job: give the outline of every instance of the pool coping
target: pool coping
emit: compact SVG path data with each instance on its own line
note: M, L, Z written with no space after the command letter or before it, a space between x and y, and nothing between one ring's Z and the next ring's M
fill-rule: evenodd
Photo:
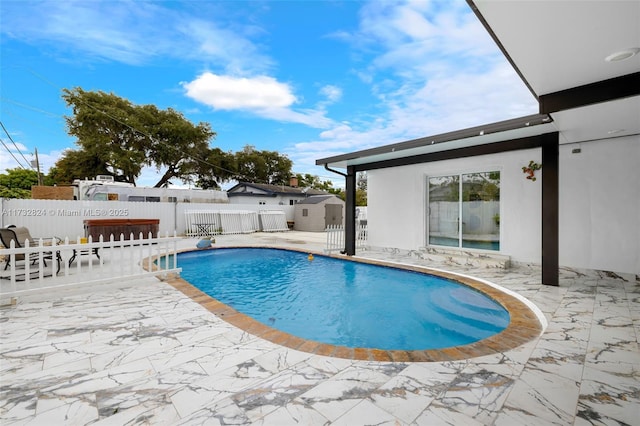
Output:
M481 292L504 307L510 315L509 325L499 333L473 343L440 349L410 350L386 350L374 348L352 348L319 342L298 337L266 325L213 298L179 276L173 274L165 279L167 283L221 319L248 333L276 344L296 350L313 354L348 359L387 362L430 362L453 361L500 353L516 348L539 337L545 328L544 320L525 301L492 283L465 275L427 267L335 254L326 254L314 251L258 245L245 246L219 246L196 250L190 249L178 250L177 253L194 252L207 250L249 248L263 248L292 251L344 260L390 267L434 275L453 280Z

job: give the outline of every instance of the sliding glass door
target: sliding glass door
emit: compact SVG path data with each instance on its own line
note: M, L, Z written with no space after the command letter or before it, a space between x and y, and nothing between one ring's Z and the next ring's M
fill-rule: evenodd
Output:
M495 250L500 250L500 171L495 171L432 177L428 177L428 245Z

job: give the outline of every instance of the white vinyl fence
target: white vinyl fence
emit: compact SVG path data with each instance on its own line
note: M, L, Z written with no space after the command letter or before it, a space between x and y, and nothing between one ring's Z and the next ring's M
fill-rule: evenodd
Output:
M345 230L343 225L329 225L326 229L327 238L325 252L330 253L334 251L343 251L345 248ZM356 249L365 249L367 244L368 236L367 225L359 222L356 222Z
M286 216L284 211L269 210L267 211L260 211L259 216L261 227L262 232L274 232L287 231L289 230Z
M0 198L0 227L15 226L28 228L34 237L40 236L76 239L80 236L85 236L84 227L84 220L91 219L159 219L159 236L168 232L171 236L175 231L179 235L193 236L195 231L188 226L185 220L185 211L199 211L212 213L226 211L250 211L261 215L265 205L206 203L193 203L102 201L12 199ZM289 221L293 221L295 206L269 205L269 212L280 212ZM214 229L222 228L222 224L218 224ZM245 233L248 225L243 223ZM286 230L285 227L280 226L280 230ZM272 231L275 229L271 228L263 231ZM259 225L253 225L257 231ZM205 221L197 223L210 223Z
M185 235L190 236L207 236L225 234L238 234L251 233L259 231L269 232L282 231L288 231L286 216L283 211L265 211L229 210L187 210L184 212L185 220Z
M45 245L43 239L39 240L37 245L30 246L27 240L24 247L16 248L12 240L11 247L3 249L0 276L0 298L5 299L52 289L96 283L127 280L150 275L164 277L171 273L178 273L182 270L177 267L177 242L181 239L174 234L171 238L168 234L164 237L156 238L130 235L130 239L125 240L122 234L117 241L112 237L107 241L103 241L102 237L96 242L89 240L83 244L81 240L71 241L67 238L58 244L54 239L50 245Z

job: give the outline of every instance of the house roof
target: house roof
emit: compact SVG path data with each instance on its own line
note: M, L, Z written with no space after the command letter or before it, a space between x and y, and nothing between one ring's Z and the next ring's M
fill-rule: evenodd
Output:
M540 104L540 114L383 146L376 148L317 160L315 164L341 168L359 165L363 171L366 165L387 162L419 155L484 145L559 131L561 144L640 134L640 53L624 61L606 61L607 57L625 49L640 48L640 3L636 0L608 1L537 1L467 0L469 5Z
M318 204L330 199L337 199L341 201L342 202L339 198L334 195L315 195L307 198L298 202L297 205L304 204Z
M243 182L240 182L228 190L226 194L230 197L237 196L269 196L274 197L281 195L307 197L313 195L323 195L328 194L324 191L315 189L294 187L281 185L264 184Z

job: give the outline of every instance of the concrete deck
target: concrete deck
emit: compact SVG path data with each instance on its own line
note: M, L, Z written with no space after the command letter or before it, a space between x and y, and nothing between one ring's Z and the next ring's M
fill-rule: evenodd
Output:
M386 362L330 357L292 349L255 336L225 322L173 286L153 278L40 294L0 308L0 421L4 424L174 424L353 425L376 424L403 425L538 425L636 424L640 415L640 283L637 277L622 277L612 274L562 269L560 287L542 287L538 268L497 269L444 265L392 252L364 251L357 254L362 257L444 269L483 278L526 297L543 312L549 324L541 336L511 350L468 359L438 362ZM218 236L216 246L260 245L322 251L325 233L287 233ZM195 248L196 239L184 239L182 248Z

